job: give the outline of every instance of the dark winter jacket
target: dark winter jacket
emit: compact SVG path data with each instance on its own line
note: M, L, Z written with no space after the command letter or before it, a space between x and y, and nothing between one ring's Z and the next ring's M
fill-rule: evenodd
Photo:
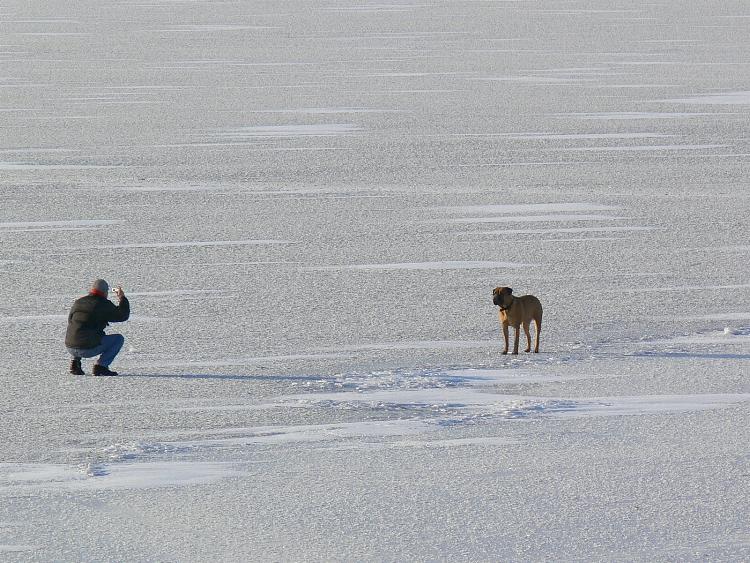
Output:
M128 320L130 313L129 302L124 296L117 306L105 297L94 294L90 294L74 301L69 314L65 343L67 348L90 349L99 346L105 333L104 328L111 322L122 322Z

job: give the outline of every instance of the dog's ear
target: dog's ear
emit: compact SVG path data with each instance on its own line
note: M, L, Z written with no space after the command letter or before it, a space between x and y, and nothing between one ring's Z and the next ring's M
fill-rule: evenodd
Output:
M501 289L500 287L495 287L497 288L494 288L492 293L495 295L499 294Z
M507 286L506 290L508 294L512 294L512 288L508 287Z

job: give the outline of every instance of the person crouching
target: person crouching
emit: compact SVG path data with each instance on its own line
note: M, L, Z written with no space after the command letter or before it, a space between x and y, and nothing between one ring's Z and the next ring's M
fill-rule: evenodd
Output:
M81 358L99 357L93 368L93 376L115 376L118 372L110 371L109 366L122 348L125 338L120 334L105 334L104 329L111 322L122 322L128 320L130 313L129 302L120 286L113 290L120 304L116 305L108 299L109 285L105 280L95 279L87 296L76 299L70 310L65 340L65 345L69 353L73 358L70 365L70 373L76 375L85 375L81 363Z

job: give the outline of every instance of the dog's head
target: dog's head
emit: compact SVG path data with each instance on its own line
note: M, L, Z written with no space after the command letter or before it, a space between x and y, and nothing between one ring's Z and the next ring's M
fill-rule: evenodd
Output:
M504 307L509 298L512 294L512 288L508 287L496 287L493 291L493 303L498 306Z

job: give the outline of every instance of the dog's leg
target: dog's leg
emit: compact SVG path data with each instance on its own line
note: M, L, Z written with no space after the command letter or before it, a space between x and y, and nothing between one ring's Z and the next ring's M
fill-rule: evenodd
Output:
M530 328L530 321L523 323L523 329L525 333L527 342L527 346L525 350L526 353L530 352L531 348L531 336L529 328Z
M507 354L508 353L509 343L509 331L508 324L506 323L502 323L502 330L504 338L504 347L503 354Z
M540 316L535 319L536 329L536 339L534 352L537 353L539 352L539 344L541 328L541 316Z
M514 350L513 353L514 355L518 355L519 351L520 329L520 325L517 325L514 327L515 329Z

